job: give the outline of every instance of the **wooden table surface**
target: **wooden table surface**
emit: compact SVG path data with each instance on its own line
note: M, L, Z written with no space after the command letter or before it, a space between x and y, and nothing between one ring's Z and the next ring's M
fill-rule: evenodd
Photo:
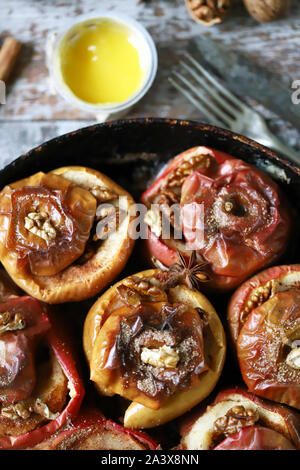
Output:
M167 79L171 66L177 62L191 37L202 34L221 41L228 46L244 53L271 70L281 74L282 78L289 82L300 78L300 1L294 0L291 13L287 19L268 24L259 24L248 15L240 1L236 0L236 4L226 20L220 25L209 28L195 23L188 14L183 0L157 0L147 1L137 4L137 0L9 0L0 0L0 40L11 34L25 44L7 91L7 103L0 106L0 167L12 160L31 148L55 136L94 123L94 117L74 108L51 91L45 59L45 46L48 35L54 31L66 30L70 22L79 21L81 15L97 16L103 10L119 12L130 16L141 22L149 31L157 46L159 58L159 67L157 77L152 88L139 104L131 111L128 117L145 116L152 116L206 120L200 113L172 88ZM292 126L255 103L255 107L269 119L271 127L292 146L300 149L300 135Z

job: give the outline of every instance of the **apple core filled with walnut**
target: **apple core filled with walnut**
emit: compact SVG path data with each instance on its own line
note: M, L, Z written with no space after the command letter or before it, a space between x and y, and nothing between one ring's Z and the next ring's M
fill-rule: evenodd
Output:
M183 450L293 450L300 449L300 421L298 413L285 406L276 404L267 400L263 400L243 389L235 388L220 392L212 404L208 405L206 409L199 410L182 419L180 425L180 431L182 439L178 449Z
M8 185L0 192L0 259L6 270L19 287L34 297L49 303L57 303L83 300L96 294L122 270L132 250L134 241L129 237L129 227L131 219L129 212L134 203L130 195L106 176L95 170L83 167L64 167L46 174L41 172L20 181ZM100 226L104 218L106 223Z
M300 265L284 265L270 268L256 275L240 286L231 298L228 309L228 319L232 340L234 344L243 378L250 391L263 397L300 409Z
M38 301L29 297L14 297L0 304L0 449L24 449L37 444L54 433L78 412L84 393L84 389L76 368L71 347L62 327L54 313L47 313Z
M225 355L225 337L222 325L212 305L200 292L193 291L183 284L169 287L170 274L159 270L148 270L129 277L110 288L92 307L87 317L84 328L84 348L90 367L91 378L100 393L109 396L117 394L132 402L127 409L124 416L124 426L132 428L149 428L163 424L181 415L205 398L215 386L222 371Z
M289 239L291 222L291 210L285 196L277 185L269 176L248 163L218 150L200 146L189 149L173 158L167 165L147 191L143 194L141 199L148 209L144 219L148 229L148 236L145 242L145 247L152 262L156 267L169 266L179 261L179 254L187 259L195 249L198 261L206 263L209 279L203 289L214 292L225 292L235 288L251 275L266 266L274 263L285 251ZM171 227L168 231L164 227Z

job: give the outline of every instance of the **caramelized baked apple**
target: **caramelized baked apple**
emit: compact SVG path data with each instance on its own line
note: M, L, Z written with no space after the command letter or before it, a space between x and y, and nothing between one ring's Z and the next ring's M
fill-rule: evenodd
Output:
M53 313L46 313L38 301L29 297L17 297L0 304L0 449L22 449L37 444L54 433L78 412L84 393L84 389L76 368L72 351L62 327Z
M254 395L242 389L231 389L219 393L215 401L197 416L192 416L187 420L182 422L181 427L182 440L179 449L196 450L293 450L300 449L300 418L298 413L292 411L285 406L279 405L260 399Z
M30 177L6 186L0 194L0 258L6 270L19 287L32 296L49 303L83 300L96 294L122 270L131 252L134 241L129 236L130 208L134 203L129 194L108 178L97 171L82 167L63 167L47 174L40 172ZM97 226L104 218L107 223L99 233ZM114 217L115 223L109 223L109 216Z
M300 265L272 267L255 276L240 287L234 294L229 304L228 317L232 338L236 348L242 376L250 391L263 397L295 407L300 409Z
M33 450L153 450L157 448L158 444L143 432L127 429L111 420L107 420L99 410L95 409L90 409L79 414L80 415L49 439L34 447Z
M116 284L97 300L89 312L84 327L84 348L90 368L90 376L100 393L109 396L118 394L132 402L124 414L124 427L135 428L149 428L163 424L181 415L205 398L215 386L221 373L225 356L225 338L222 325L212 305L200 292L193 291L183 284L175 285L173 278L169 288L170 274L159 270L148 270L129 277Z
M208 265L209 280L203 288L218 291L227 291L236 287L256 271L276 261L285 250L290 232L290 211L284 196L276 184L269 176L243 161L222 152L205 147L195 147L180 154L169 163L163 173L142 196L142 202L149 208L144 219L149 228L146 243L149 257L168 267L179 260L179 253L188 258L192 250L196 250L198 258ZM173 210L175 204L179 205L177 212ZM163 229L166 225L171 227L170 231Z

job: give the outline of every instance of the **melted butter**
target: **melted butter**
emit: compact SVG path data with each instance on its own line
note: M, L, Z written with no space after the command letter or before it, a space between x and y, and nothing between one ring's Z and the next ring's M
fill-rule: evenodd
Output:
M123 103L140 88L145 74L141 64L140 56L135 35L129 27L115 21L103 19L89 23L83 23L76 26L62 41L59 48L61 74L65 83L77 97L86 102L93 104Z

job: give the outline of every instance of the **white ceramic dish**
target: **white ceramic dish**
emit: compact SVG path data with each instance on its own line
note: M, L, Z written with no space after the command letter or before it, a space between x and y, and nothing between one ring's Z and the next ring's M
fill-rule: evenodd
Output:
M51 79L56 92L60 94L65 100L75 107L94 115L98 122L102 122L123 117L147 92L153 83L157 70L157 53L155 45L151 37L147 31L142 25L131 18L124 15L111 13L101 13L95 17L81 17L79 21L70 25L68 29L60 33L52 33L49 37L47 43L47 63L49 70ZM141 66L144 72L144 78L139 89L125 101L120 103L106 104L93 104L85 102L76 96L64 81L62 76L60 62L60 54L59 49L62 42L69 38L71 39L82 27L90 27L95 21L110 20L126 26L132 31L134 42L140 57Z

